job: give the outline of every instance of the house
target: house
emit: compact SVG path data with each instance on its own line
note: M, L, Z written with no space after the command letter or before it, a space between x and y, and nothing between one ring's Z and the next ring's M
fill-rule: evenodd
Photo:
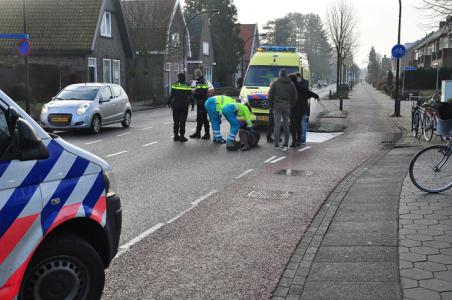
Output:
M166 103L164 97L169 95L172 83L177 80L177 74L183 71L183 54L182 49L185 44L186 57L189 57L191 51L190 40L182 10L180 0L122 0L122 6L126 17L135 55L131 68L130 77L134 98L141 100L151 100L150 104L157 105ZM182 42L185 36L185 42Z
M207 81L213 82L213 75L215 63L214 55L212 38L210 29L209 18L207 15L203 14L193 19L193 20L189 25L190 40L191 50L191 54L187 62L187 80L194 80L194 73L196 69L200 69L203 71L204 77Z
M127 60L133 57L133 51L126 24L119 0L25 0L25 19L33 50L32 54L29 58L32 92L34 98L43 101L47 100L65 86L73 83L94 82L106 82L120 84L127 89L126 73L127 69ZM17 41L11 40L0 40L0 88L15 94L19 90L23 90L23 60L16 55L15 48ZM0 33L22 33L24 19L22 1L12 0L1 0L0 5Z
M236 79L243 78L246 74L248 67L252 57L255 53L260 43L259 39L258 24L240 24L240 38L244 41L243 52L240 63L238 67L238 71L236 75Z

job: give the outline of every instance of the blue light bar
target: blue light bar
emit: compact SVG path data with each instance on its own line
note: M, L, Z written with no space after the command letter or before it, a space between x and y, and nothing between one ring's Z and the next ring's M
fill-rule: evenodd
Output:
M288 46L261 46L259 48L266 52L293 52L293 53L297 51L297 49L296 47Z
M29 39L29 35L27 34L0 34L0 39L27 39L27 40Z

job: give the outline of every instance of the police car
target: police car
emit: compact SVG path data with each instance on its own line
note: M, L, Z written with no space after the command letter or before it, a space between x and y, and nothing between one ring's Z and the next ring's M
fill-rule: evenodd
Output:
M54 136L48 134L10 98L0 90L0 300L17 299L99 299L102 293L105 277L104 272L117 252L121 227L121 211L120 198L116 194L110 166L103 160Z

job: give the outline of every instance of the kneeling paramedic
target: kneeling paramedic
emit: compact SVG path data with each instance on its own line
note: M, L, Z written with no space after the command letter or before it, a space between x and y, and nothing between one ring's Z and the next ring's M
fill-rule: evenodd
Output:
M174 125L173 129L174 133L174 141L186 142L185 133L186 122L188 114L189 105L191 102L192 110L194 110L194 100L192 96L192 90L190 86L185 82L185 75L181 72L178 76L178 82L172 85L171 93L170 97L168 101L168 106L172 108L173 112L173 117Z
M221 134L221 118L222 110L225 105L230 104L236 103L236 100L230 97L221 95L222 96L215 96L208 99L205 103L205 108L209 116L214 136L214 143L221 144L226 143Z
M251 129L253 126L251 119L251 116L249 107L243 104L239 103L231 103L224 106L222 110L223 114L227 120L230 124L230 133L227 139L226 144L227 150L232 151L237 151L240 147L240 143L235 141L237 135L241 127L241 123L238 118L243 118L246 123L247 128Z

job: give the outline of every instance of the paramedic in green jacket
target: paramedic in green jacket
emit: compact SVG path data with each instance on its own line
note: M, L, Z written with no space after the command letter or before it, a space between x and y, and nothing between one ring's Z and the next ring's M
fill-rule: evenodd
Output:
M219 96L215 96L208 99L205 103L205 108L209 116L214 136L214 143L221 144L226 143L221 134L221 116L223 107L228 104L236 103L236 100L230 97L221 95Z
M235 142L237 135L241 127L241 123L238 118L243 118L246 123L247 129L252 129L253 125L251 119L251 112L248 106L240 103L232 103L223 106L222 112L225 117L230 124L230 133L227 139L226 144L228 150L237 150L241 146Z

